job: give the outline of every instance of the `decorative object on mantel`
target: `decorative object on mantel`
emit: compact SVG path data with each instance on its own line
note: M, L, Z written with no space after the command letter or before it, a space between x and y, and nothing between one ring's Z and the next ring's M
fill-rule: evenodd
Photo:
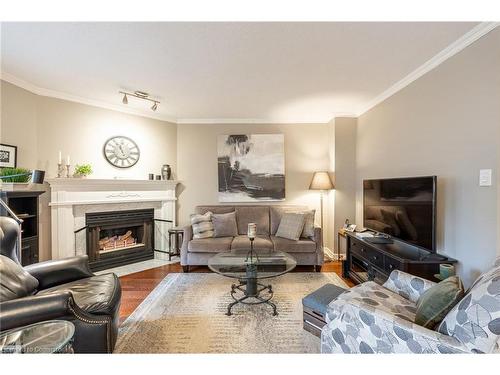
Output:
M309 187L310 190L321 190L320 199L320 222L322 230L322 241L324 247L324 241L323 212L323 199L325 191L334 189L334 185L332 181L328 172L324 171L317 171L319 172L314 172L314 174Z
M105 142L103 149L104 156L107 161L112 165L119 168L129 168L135 165L138 161L140 157L140 150L137 144L131 139L127 137L123 136L116 136L112 137Z
M154 180L154 175L155 174L151 173L148 175L148 179L150 180Z
M93 173L92 168L93 167L89 164L85 164L79 165L78 164L75 166L75 170L73 176L73 177L80 178L84 178Z
M123 104L127 105L128 103L128 96L134 97L139 99L148 101L153 102L153 104L151 108L152 111L156 111L158 107L158 104L160 104L160 101L153 99L150 98L148 93L141 91L136 91L133 93L123 91L119 91L119 93L124 95L122 101Z
M285 173L284 150L284 134L248 134L246 135L219 135L217 141L218 173L218 195L221 202L281 201L285 199Z
M67 157L66 164L65 167L63 164L61 151L59 151L58 164L58 172L57 177L60 178L69 178L70 176L70 158L69 154Z
M0 167L5 168L16 168L17 166L17 146L10 145L6 144L0 144Z
M170 180L171 178L171 169L170 165L166 164L165 163L162 167L161 171L162 179L165 180Z
M45 171L37 170L30 170L23 168L0 168L0 181L5 181L6 183L23 184L31 183L38 184L42 184L44 180Z

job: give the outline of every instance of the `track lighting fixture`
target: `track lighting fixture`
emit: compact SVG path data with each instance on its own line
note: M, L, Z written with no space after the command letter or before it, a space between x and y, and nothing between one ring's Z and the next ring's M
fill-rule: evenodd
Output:
M136 91L133 93L121 91L119 91L119 93L124 95L122 101L123 104L127 105L128 103L128 96L136 97L136 98L153 102L153 105L151 106L151 110L156 111L160 102L156 100L149 98L149 94L145 92L140 91Z

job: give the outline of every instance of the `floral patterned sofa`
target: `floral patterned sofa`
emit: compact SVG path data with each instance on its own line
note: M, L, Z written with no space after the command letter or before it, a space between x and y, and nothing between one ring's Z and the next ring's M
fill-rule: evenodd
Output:
M463 298L447 315L434 331L414 323L417 301L420 295L436 283L399 271L393 271L387 281L382 286L372 282L366 282L350 289L329 304L326 317L327 325L323 328L321 336L321 353L500 353L500 257L492 268L481 275L468 290Z

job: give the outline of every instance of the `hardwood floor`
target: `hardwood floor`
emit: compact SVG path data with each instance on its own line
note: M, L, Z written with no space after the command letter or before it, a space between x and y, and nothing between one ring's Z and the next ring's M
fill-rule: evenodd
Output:
M170 273L181 273L182 269L179 263L154 268L120 277L122 289L122 299L120 311L120 322L124 321L139 305L160 282L164 277ZM321 272L334 272L341 276L341 262L328 262L323 265ZM190 268L190 272L212 272L206 267L201 266ZM292 272L312 272L312 267L299 266ZM350 286L354 284L348 279L341 278Z

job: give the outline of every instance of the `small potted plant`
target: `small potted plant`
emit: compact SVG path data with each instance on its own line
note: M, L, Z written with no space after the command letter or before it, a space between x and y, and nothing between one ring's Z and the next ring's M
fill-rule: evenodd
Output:
M78 163L75 167L75 171L74 172L73 177L78 178L84 178L91 174L92 174L92 168L90 164L86 164L78 165Z
M3 178L0 179L0 181L2 181L8 183L28 183L28 182L30 178L30 170L23 168L0 168L0 174ZM14 176L12 177L9 176Z

